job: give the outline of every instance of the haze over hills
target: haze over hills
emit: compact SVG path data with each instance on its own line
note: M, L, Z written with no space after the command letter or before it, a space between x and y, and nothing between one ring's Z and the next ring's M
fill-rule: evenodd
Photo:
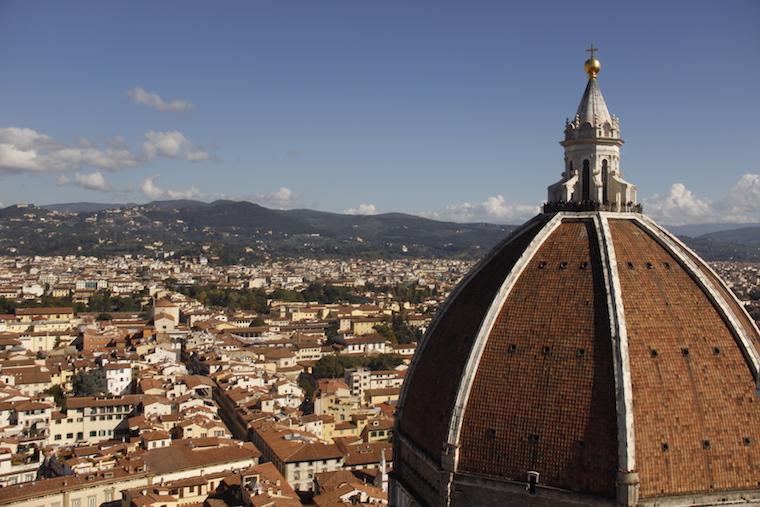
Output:
M71 254L100 255L142 254L208 255L224 262L251 261L265 256L370 257L434 256L439 257L478 257L512 230L514 226L487 224L464 224L438 221L397 213L373 215L346 215L310 210L274 210L246 201L217 201L210 203L186 201L157 201L142 205L106 205L95 203L70 203L38 207L33 205L11 206L0 211L0 254L58 255Z
M219 200L209 203L191 200L153 201L142 205L130 203L118 204L82 202L45 205L15 205L0 210L0 254L62 255L69 254L104 255L140 254L147 255L206 255L224 262L251 261L267 256L364 257L395 257L417 256L478 258L516 227L484 223L458 223L438 221L401 213L389 213L373 215L350 215L305 209L273 210L251 202ZM760 260L760 224L701 224L669 227L708 260Z

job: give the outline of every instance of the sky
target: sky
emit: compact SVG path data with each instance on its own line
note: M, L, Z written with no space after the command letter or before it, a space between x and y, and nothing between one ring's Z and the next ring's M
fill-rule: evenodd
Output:
M288 0L248 2L144 1L54 1L0 0L0 203L135 202L178 198L251 200L272 208L305 208L354 213L407 212L444 220L518 223L535 213L563 169L561 140L566 117L573 117L587 80L582 68L589 44L597 45L602 66L599 81L610 111L620 117L623 140L621 166L625 179L637 184L646 212L668 224L760 221L760 1L523 2L419 0L293 2Z

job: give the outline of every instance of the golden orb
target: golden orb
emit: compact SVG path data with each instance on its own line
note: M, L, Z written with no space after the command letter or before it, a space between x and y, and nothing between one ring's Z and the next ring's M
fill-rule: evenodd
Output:
M584 62L584 69L587 74L589 74L590 78L595 78L601 69L601 65L600 61L595 58L590 58Z

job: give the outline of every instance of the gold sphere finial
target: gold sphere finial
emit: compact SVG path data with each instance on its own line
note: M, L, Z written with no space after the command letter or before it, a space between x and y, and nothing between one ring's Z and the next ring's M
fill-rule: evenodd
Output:
M584 71L588 74L590 78L596 78L601 69L601 64L599 60L595 58L595 53L599 48L595 48L593 44L591 44L590 48L585 51L589 51L591 55L589 59L585 61L584 66Z

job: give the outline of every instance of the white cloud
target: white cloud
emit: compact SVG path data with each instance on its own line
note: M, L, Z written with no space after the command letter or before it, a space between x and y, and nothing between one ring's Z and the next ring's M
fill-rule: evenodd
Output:
M735 222L760 222L760 174L748 174L743 175L731 189L728 194L721 203L726 221Z
M156 174L145 179L140 186L140 190L148 197L152 199L192 199L199 198L201 194L198 189L194 187L184 190L180 190L164 189L155 184L155 180L161 175Z
M72 177L63 174L57 177L56 181L59 186L69 185L69 184L81 187L89 190L106 191L114 190L112 187L107 181L101 172L97 171L98 172L86 173L75 173Z
M701 223L733 223L760 222L760 174L747 173L742 176L729 190L725 195L715 201L697 196L682 183L676 183L671 186L669 193L665 196L655 195L648 199L643 200L645 212L657 220L669 225L679 225Z
M64 172L90 168L113 171L124 168L148 164L158 156L194 161L207 160L210 154L198 148L181 133L177 131L158 132L150 131L146 133L141 153L130 150L121 137L109 140L103 148L96 147L90 140L81 139L74 145L68 146L32 129L26 128L6 127L0 129L0 173Z
M63 171L87 167L93 167L110 170L114 170L124 167L131 167L140 164L140 158L125 148L116 148L108 147L104 149L95 148L88 140L85 144L81 139L77 146L67 146L54 140L50 137L28 128L7 127L0 129L0 172L8 172L12 173L27 172Z
M252 200L260 204L271 207L282 209L289 208L295 205L300 198L301 197L297 195L289 188L285 187L281 187L276 191L268 194L258 195L253 197Z
M645 212L654 218L670 225L681 225L691 223L702 223L713 220L715 215L712 203L707 199L701 199L697 197L682 183L673 183L667 196L655 195L648 199L644 199Z
M344 211L346 214L359 215L373 215L377 213L377 207L373 204L367 203L363 203L355 208L350 208Z
M104 191L108 190L110 186L100 171L87 174L77 173L74 176L74 183L87 189Z
M514 203L508 203L502 195L489 196L484 201L475 203L466 202L448 205L443 211L422 213L422 215L430 218L460 222L487 221L494 221L502 223L518 223L526 220L540 211L539 206Z
M143 144L143 151L147 159L151 160L158 155L170 158L182 158L189 161L199 161L209 159L209 154L197 148L179 131L172 131L160 132L150 131L145 134L145 141Z
M170 112L184 112L194 109L193 104L185 100L177 99L169 100L165 100L157 94L146 90L140 87L135 87L127 92L128 97L136 104L145 105L159 111Z

